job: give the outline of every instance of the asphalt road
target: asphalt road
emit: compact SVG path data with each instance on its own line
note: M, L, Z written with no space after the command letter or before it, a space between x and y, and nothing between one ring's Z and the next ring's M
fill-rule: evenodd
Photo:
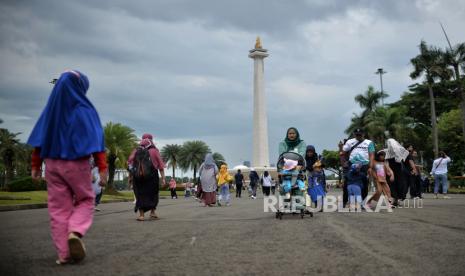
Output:
M256 200L245 198L233 201L231 207L202 207L192 199L162 199L158 210L161 220L138 222L131 203L113 203L101 205L102 212L96 213L93 226L84 239L88 252L85 262L75 265L58 266L54 262L56 256L50 236L47 209L0 212L0 275L316 275L465 275L465 196L453 195L453 199L432 199L431 195L427 195L422 208L395 209L393 213L317 213L313 218L288 215L281 220L275 219L274 213L263 213L263 201L260 197Z

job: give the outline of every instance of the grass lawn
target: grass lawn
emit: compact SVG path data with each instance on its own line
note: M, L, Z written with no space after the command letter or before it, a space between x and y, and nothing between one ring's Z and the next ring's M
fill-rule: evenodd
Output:
M47 191L40 191L18 192L8 192L0 191L0 205L7 205L28 204L47 203ZM119 191L117 195L108 195L104 194L102 198L102 203L105 203L106 201L118 199L128 200L132 200L134 199L132 191ZM160 196L170 196L170 191L160 191Z

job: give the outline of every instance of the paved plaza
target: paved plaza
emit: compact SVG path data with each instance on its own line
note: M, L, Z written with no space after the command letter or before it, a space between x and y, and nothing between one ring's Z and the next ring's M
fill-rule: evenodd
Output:
M162 199L159 208L160 220L137 222L132 203L119 203L101 204L102 212L96 213L94 223L84 240L89 253L83 263L76 265L57 266L54 262L56 257L50 236L47 209L0 212L1 275L316 275L465 275L465 195L452 195L452 200L433 199L431 195L427 195L422 209L395 209L393 213L317 213L313 218L288 215L280 221L271 213L263 213L263 201L260 197L256 200L245 198L233 201L231 207L204 208L192 199Z

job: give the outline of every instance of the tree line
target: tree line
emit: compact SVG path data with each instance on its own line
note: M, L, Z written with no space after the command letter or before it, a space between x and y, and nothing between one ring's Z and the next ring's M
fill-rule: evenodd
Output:
M437 158L439 150L445 151L454 160L449 171L454 175L463 175L465 171L465 74L465 43L461 43L446 49L428 45L425 41L421 41L418 55L409 60L412 67L410 78L416 82L411 84L398 101L382 106L379 101L389 96L383 91L377 91L370 85L365 93L356 96L355 100L363 110L358 114L354 114L349 125L344 132L349 135L357 128L365 128L369 138L375 142L379 150L385 146L385 141L389 138L394 138L406 146L413 145L421 155L426 165L431 166L433 158ZM335 151L324 151L324 156L333 170L339 172L339 160Z
M12 133L4 128L0 128L0 185L4 190L13 179L30 175L30 168L32 149L29 145L20 142L18 136L22 133ZM108 122L104 127L105 145L107 156L109 174L109 178L107 188L109 192L115 191L114 180L116 169L127 169L127 160L133 149L138 146L138 139L133 129L120 123ZM209 146L203 141L194 140L185 142L181 145L172 144L166 145L160 150L161 156L168 168L172 169L172 177L175 178L175 169L180 169L183 171L193 171L193 179L197 178L197 173L200 166L204 160L205 155L212 152ZM226 162L222 154L215 152L213 157L218 166Z

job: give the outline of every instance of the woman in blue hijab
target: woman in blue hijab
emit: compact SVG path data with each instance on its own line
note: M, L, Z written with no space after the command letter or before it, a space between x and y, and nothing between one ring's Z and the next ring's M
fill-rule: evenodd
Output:
M43 159L46 165L45 178L47 182L48 198L48 209L50 216L52 237L58 254L57 264L63 264L71 261L80 262L85 256L85 248L81 239L91 226L93 218L94 202L95 195L91 183L91 170L90 159L92 155L101 175L100 185L105 186L107 175L107 169L103 131L97 111L86 96L89 85L89 80L82 72L72 70L63 73L55 84L46 106L38 120L28 140L28 144L34 147L32 158L32 176L34 180L40 179Z

